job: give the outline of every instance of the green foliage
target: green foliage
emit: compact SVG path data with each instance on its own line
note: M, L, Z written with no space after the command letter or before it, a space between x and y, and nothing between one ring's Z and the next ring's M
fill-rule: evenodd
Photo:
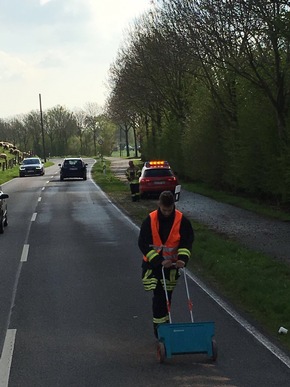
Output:
M181 151L184 155L184 165L179 172L184 178L195 181L202 180L214 186L220 183L222 170L223 156L220 139L221 133L221 120L217 111L212 105L212 102L209 94L201 84L196 90L197 92L195 96L192 100L192 108L182 140ZM198 100L200 98L200 104Z
M279 23L275 7L269 4L266 14L261 7L253 7L251 2L214 1L209 8L207 2L177 2L162 2L151 15L150 23L143 18L130 35L129 44L125 47L112 72L113 98L110 107L118 113L121 105L123 115L134 113L141 117L140 136L142 140L143 160L157 158L168 159L179 175L191 180L199 180L218 188L229 190L253 197L289 204L290 190L289 154L290 122L289 108L290 78L288 58L289 34L284 33L289 28L288 8L285 2L279 2Z
M88 106L86 111L82 110L74 113L61 106L57 106L48 110L43 113L43 137L40 121L39 112L33 111L19 118L12 119L6 122L0 119L0 138L10 142L16 146L23 152L31 152L39 155L44 159L44 147L46 155L55 156L71 154L80 155L110 155L116 142L116 133L119 131L116 125L106 114L100 114L100 110L92 104ZM102 145L99 144L102 139Z
M5 171L0 170L0 185L14 178L19 176L19 168L18 166L14 166L13 168L5 170Z

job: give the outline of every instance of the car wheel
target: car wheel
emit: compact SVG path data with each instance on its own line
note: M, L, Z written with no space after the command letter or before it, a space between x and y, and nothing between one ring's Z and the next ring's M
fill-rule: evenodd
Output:
M6 214L4 222L4 226L7 227L8 225L8 219L7 214Z
M217 357L218 350L216 340L214 339L212 339L212 355L211 359L212 361L216 361Z
M87 176L85 176L84 175L83 180L87 180Z
M4 220L3 215L0 220L0 234L3 234L4 232Z

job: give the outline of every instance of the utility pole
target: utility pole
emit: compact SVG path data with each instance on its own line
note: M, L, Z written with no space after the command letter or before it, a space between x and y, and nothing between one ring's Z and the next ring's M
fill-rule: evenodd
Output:
M40 113L41 125L42 137L43 153L44 162L46 162L46 153L45 146L44 131L43 118L42 111L41 94L39 94Z

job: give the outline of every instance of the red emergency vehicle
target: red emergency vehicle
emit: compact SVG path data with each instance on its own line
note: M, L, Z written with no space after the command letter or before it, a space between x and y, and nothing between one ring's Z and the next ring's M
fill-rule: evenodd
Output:
M139 180L140 188L140 193L142 197L145 197L152 194L158 194L163 191L167 190L173 192L174 194L175 188L178 184L178 180L167 161L158 161L153 160L151 161L146 161L143 166Z

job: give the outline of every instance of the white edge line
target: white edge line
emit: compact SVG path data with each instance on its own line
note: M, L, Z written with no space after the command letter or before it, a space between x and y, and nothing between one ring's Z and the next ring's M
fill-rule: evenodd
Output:
M6 335L2 353L0 360L0 387L7 387L9 382L9 378L14 348L16 335L16 329L8 329L6 333Z
M36 219L37 213L33 213L32 218L31 216L31 221L35 221Z
M40 196L38 199L38 201L39 203L42 199Z
M21 257L20 261L22 262L26 262L27 260L28 253L29 249L29 244L24 244Z

